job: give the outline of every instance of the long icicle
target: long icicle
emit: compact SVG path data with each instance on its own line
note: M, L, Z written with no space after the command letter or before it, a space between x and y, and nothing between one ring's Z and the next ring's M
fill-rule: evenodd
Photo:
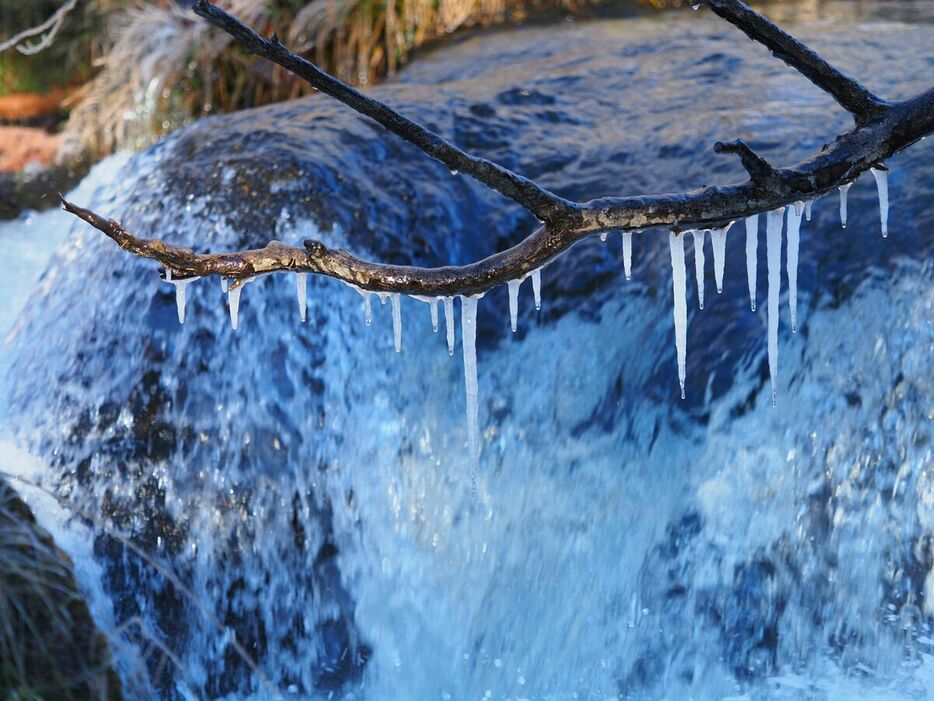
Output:
M757 264L758 234L758 214L749 216L745 219L746 233L746 259L747 277L750 301L751 311L756 312Z
M461 296L462 343L465 378L468 445L471 462L471 482L476 495L476 475L479 464L480 446L478 415L479 410L476 344L476 335L477 305L479 297L471 296Z
M797 281L801 216L803 209L803 202L795 202L794 207L787 207L787 224L786 267L789 286L789 304L792 332L796 334L797 324Z
M443 299L445 312L446 330L446 337L449 353L452 357L454 353L455 338L454 327L454 310L453 297L445 296Z
M888 170L884 168L869 168L876 182L879 200L880 211L881 231L883 238L887 238L888 232L887 224L889 208L888 185L887 180Z
M704 275L705 259L704 246L706 230L693 230L695 274L699 307L702 311L704 307Z
M726 241L728 232L733 223L732 221L726 226L711 231L711 240L714 257L715 275L715 281L718 295L722 293L725 262Z
M507 283L508 291L511 329L514 334L517 330L518 302L519 291L522 280L511 280Z
M685 260L683 242L683 237L670 232L669 237L673 282L674 305L673 310L679 383L681 391L681 398L685 399L686 361L687 300Z
M296 291L299 305L300 317L302 323L306 323L307 295L306 297L307 283L307 273L298 272L300 273L296 273Z
M437 333L439 329L439 316L438 307L439 297L433 297L428 300L430 307L430 313L433 332Z
M391 303L393 327L394 347L396 353L401 352L402 342L402 326L400 302L400 295L396 292L389 295Z
M847 219L847 195L852 183L846 183L846 184L839 186L840 202L840 213L841 227L846 229Z
M779 302L781 276L780 271L782 225L784 216L784 207L767 212L767 246L768 280L768 359L771 383L772 405L776 405L777 386L778 352Z
M625 280L631 280L632 251L632 232L628 231L624 231L622 235L622 243L623 257Z

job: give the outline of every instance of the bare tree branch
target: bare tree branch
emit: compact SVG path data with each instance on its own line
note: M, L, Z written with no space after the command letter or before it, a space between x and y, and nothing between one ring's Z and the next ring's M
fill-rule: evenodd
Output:
M130 253L159 261L172 270L174 278L221 275L235 281L280 270L328 275L367 290L433 296L480 293L531 273L584 237L610 230L630 230L662 225L679 231L697 227L709 228L797 201L810 200L851 181L934 130L934 89L899 103L885 103L738 0L705 0L711 8L813 81L855 115L857 125L812 156L793 167L776 169L741 141L716 144L717 152L738 154L751 179L743 183L679 193L602 198L575 204L492 162L467 154L432 132L330 76L282 46L277 39L266 40L205 0L198 0L195 11L236 38L249 50L267 57L456 170L461 171L518 202L544 222L543 226L512 248L467 265L425 268L379 264L363 260L341 250L333 251L316 241L304 241L304 248L290 247L275 241L261 249L233 253L201 254L157 240L140 239L126 231L120 224L63 200L64 208L105 233Z
M26 55L34 55L49 47L63 24L65 16L75 8L78 0L67 0L60 8L41 24L27 29L0 43L0 54L12 47L16 46L17 50ZM48 32L35 44L23 43L29 39L44 33Z

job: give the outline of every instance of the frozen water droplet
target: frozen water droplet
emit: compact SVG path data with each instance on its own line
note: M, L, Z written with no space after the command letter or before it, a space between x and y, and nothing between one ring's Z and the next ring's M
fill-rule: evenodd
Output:
M431 320L433 331L437 333L439 329L439 317L438 306L439 298L435 297L429 300Z
M877 186L880 210L881 231L883 237L887 237L888 232L887 225L889 206L887 174L887 170L874 168L870 169Z
M725 252L727 233L733 222L730 222L727 226L717 229L711 230L711 240L714 257L715 273L715 281L718 294L722 294L725 262Z
M600 234L600 238L601 242L606 242L608 234L609 233L605 232Z
M541 268L537 269L531 274L534 300L536 310L541 310Z
M298 272L300 273L296 273L296 292L298 300L301 322L305 323L306 319L307 301L306 291L307 289L307 273Z
M389 299L390 295L389 293L383 292L378 292L376 293L381 304L381 305L385 305L386 301Z
M841 227L846 229L847 217L847 193L853 183L847 183L839 187L840 199L840 213Z
M758 230L758 214L749 216L745 219L746 231L746 258L747 278L749 293L751 310L755 312L756 308L757 266Z
M477 305L479 297L461 296L462 330L462 339L466 394L467 428L469 453L471 461L471 476L475 491L477 469L479 464L480 448L480 441L478 417L479 404L478 397L479 392L477 371L476 336Z
M768 360L771 383L772 401L774 407L776 403L778 356L778 337L779 315L781 242L784 213L784 208L780 208L767 213L767 257L768 279L768 306L767 310L768 338Z
M673 279L673 289L674 303L673 310L675 333L678 374L682 400L685 396L686 360L687 301L685 255L684 257L683 237L676 236L674 232L670 232L669 237L671 262Z
M401 352L402 332L402 326L400 300L400 295L396 292L389 295L391 301L394 339L394 348L396 353Z
M518 296L521 283L521 280L511 280L507 283L508 285L509 304L511 328L512 332L515 333L517 329L518 303Z
M706 230L693 230L694 253L695 267L695 274L699 307L702 311L704 307L704 275L705 259L704 246Z
M454 330L454 312L453 297L443 297L446 325L446 337L449 353L449 355L454 355L454 350L455 339Z
M813 200L809 200L805 202L805 217L806 221L810 222L812 218L812 214Z
M800 226L802 208L796 206L802 203L795 203L794 209L789 208L787 215L787 233L786 264L789 287L789 303L792 331L796 333L797 323L797 280Z
M626 230L622 235L623 254L624 272L626 280L631 280L632 251L632 232Z
M459 170L455 169L451 169L449 173L453 176L457 176L459 174Z

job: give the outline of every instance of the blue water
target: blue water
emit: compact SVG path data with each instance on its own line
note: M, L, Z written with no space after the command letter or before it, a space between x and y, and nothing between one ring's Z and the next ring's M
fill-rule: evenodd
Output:
M98 620L110 635L130 698L563 699L654 698L925 698L934 694L929 584L934 526L934 434L931 146L927 141L892 160L890 237L879 237L874 183L866 174L850 190L850 224L840 230L835 197L820 200L802 229L798 334L789 333L786 296L782 298L778 407L771 408L765 349L765 241L759 233L759 312L749 312L741 226L730 232L724 294L717 296L708 266L706 310L698 312L690 273L687 400L679 399L672 326L670 265L665 233L654 230L635 237L633 281L622 279L619 236L584 242L543 271L544 309L535 313L528 282L521 288L519 333L510 334L505 289L480 301L479 340L482 458L474 500L466 445L461 349L451 358L423 303L403 299L403 353L393 353L390 308L375 305L373 326L365 326L360 296L333 280L309 281L309 322L300 326L291 276L271 276L244 289L238 333L230 329L221 288L213 279L190 286L186 324L177 325L172 289L158 280L155 265L123 255L110 241L57 213L36 214L0 227L0 244L15 263L6 279L0 374L1 467L65 494L80 516L70 518L33 489L23 491L74 558ZM464 40L424 57L376 93L469 147L574 198L671 190L742 178L737 162L711 153L714 140L742 137L778 164L794 163L847 124L829 98L708 13L684 10L645 17L504 32ZM71 196L145 235L218 250L314 237L381 260L435 265L470 260L515 242L535 225L528 216L324 100L312 99L199 123L130 160L105 163ZM823 4L766 9L838 64L890 98L908 95L929 80L931 4ZM124 547L125 537L150 554L158 568Z

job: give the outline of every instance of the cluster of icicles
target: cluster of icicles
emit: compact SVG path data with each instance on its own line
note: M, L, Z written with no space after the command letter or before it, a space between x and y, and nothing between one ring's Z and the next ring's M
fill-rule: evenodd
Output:
M800 225L802 214L810 221L812 200L766 212L767 269L768 273L768 354L773 406L776 398L781 245L783 224L787 216L787 273L789 284L789 302L792 330L797 331L797 273ZM479 463L480 437L478 416L479 402L476 347L477 303L485 293L474 295L460 295L463 356L466 392L468 446L474 475ZM683 236L670 232L669 239L673 279L675 336L678 373L682 400L685 396L687 313L686 272ZM722 228L709 230L690 230L694 240L695 266L699 308L704 308L704 243L707 231L711 234L717 292L722 292L727 234L733 222ZM371 297L375 293L382 304L391 301L395 352L402 352L402 323L399 293L374 292L346 283L363 296L365 323L370 326L372 319ZM756 311L758 214L746 218L746 263L751 310ZM412 296L429 305L433 331L439 332L439 302L444 306L447 344L450 356L455 353L454 296L428 297ZM517 331L519 288L524 279L531 277L536 311L541 308L541 269L536 269L523 277L507 282L511 329ZM231 325L237 330L240 295L243 287L256 278L241 279L238 284L229 286L227 279L221 278L222 290L227 294ZM887 236L888 196L886 168L871 168L877 184L883 237ZM171 269L166 268L164 281L175 285L178 320L184 324L187 286L200 278L173 278ZM305 323L307 308L307 273L297 272L295 276L300 318ZM625 279L631 279L633 231L621 233ZM847 194L852 182L839 187L841 224L845 229L847 216ZM601 241L607 241L607 233L601 233Z

